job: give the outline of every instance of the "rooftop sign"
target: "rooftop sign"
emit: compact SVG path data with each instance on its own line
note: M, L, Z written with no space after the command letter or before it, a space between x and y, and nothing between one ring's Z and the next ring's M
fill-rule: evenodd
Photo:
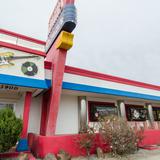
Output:
M77 21L76 18L76 9L74 4L64 4L64 1L62 0L58 0L58 1L54 10L50 18L49 22L48 33L48 37L46 45L46 52L48 52L48 51L60 33L62 31L66 31L71 33L74 29L76 26Z

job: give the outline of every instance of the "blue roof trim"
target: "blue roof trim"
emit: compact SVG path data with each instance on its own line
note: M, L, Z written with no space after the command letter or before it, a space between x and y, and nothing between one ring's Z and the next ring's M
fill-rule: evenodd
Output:
M0 84L15 85L15 86L28 87L33 88L46 89L48 88L47 84L45 80L41 80L28 78L15 76L9 75L0 74Z
M78 84L66 82L63 82L62 88L65 89L78 91L89 92L101 94L105 94L118 96L122 96L131 98L135 98L142 99L151 100L160 101L160 96L155 96L151 95L143 94L132 92L118 90L105 88L98 87L81 84Z

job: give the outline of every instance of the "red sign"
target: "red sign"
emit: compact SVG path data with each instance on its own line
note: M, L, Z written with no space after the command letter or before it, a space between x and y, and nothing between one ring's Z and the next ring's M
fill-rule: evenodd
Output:
M51 16L49 21L48 32L48 38L46 44L46 53L51 48L52 44L53 44L60 33L62 31L66 31L71 33L74 29L76 26L77 19L76 14L76 9L74 4L74 0L67 1L63 0L58 0L58 1Z
M54 11L53 11L51 16L49 20L48 32L49 34L53 26L56 22L56 21L60 15L63 9L64 4L63 0L59 0L56 5Z

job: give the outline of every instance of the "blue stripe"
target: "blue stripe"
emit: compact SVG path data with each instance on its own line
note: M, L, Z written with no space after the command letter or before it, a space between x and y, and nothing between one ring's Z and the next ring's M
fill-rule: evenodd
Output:
M62 88L65 89L79 91L89 92L101 94L105 94L119 96L127 97L132 98L136 98L150 100L160 101L160 97L159 96L155 96L151 95L143 94L132 92L118 90L105 88L97 87L86 85L71 83L67 82L63 82Z
M14 85L16 86L27 87L34 88L47 89L48 87L48 86L45 80L41 80L28 78L21 77L8 75L0 74L0 84Z
M49 89L51 86L51 80L47 79L46 78L46 83Z

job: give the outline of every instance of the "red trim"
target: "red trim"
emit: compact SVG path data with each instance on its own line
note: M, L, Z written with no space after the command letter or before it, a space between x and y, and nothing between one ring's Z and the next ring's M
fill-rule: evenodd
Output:
M33 49L31 49L24 47L12 44L0 41L0 47L4 47L13 49L26 52L29 53L27 52L38 55L46 57L44 56L46 56L45 52L38 51Z
M93 78L99 79L103 80L108 81L119 83L120 83L124 84L129 85L140 87L156 90L160 91L158 90L160 90L160 86L149 84L141 82L136 81L123 78L118 77L105 74L95 72L86 70L73 67L67 66L65 68L65 72L67 73L79 75L88 77Z
M47 43L44 41L43 41L33 38L20 34L6 30L2 29L0 29L0 33L6 34L12 36L16 37L29 41L39 44L44 45Z
M44 65L45 69L47 69L51 70L52 64L51 62L47 61L44 62L45 67Z
M142 82L138 82L138 81L131 80L124 78L122 78L110 75L100 73L92 71L87 70L74 67L69 66L65 66L65 73L68 73L82 76L87 77L99 79L103 80L108 81L124 84L133 86L145 88L150 89L156 90L160 91L160 86L150 84ZM46 61L45 64L45 69L51 69L51 62Z

